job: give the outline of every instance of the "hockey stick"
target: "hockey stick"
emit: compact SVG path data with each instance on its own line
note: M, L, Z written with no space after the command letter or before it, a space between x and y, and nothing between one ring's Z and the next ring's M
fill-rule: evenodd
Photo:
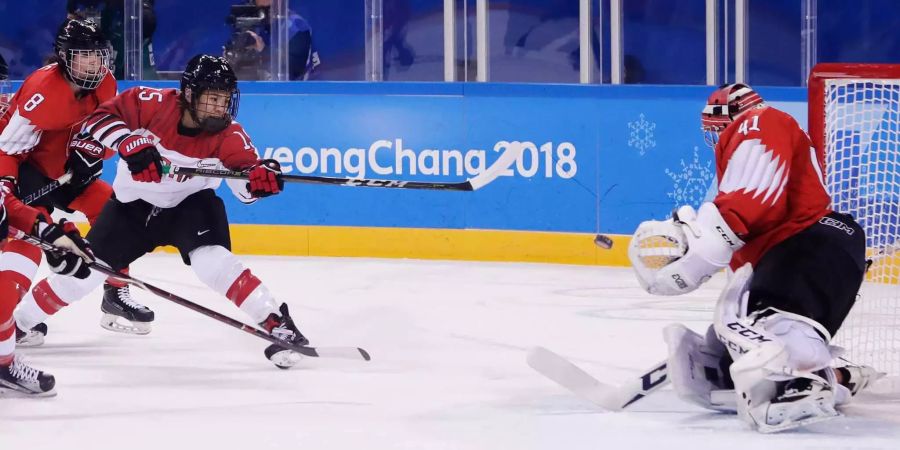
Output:
M601 382L563 357L543 347L537 346L529 350L526 360L527 364L539 373L581 397L609 411L620 411L668 384L667 363L663 361L646 370L639 376L619 386L608 385Z
M88 263L90 268L104 274L109 277L147 291L225 324L258 337L272 343L310 357L333 357L337 358L371 360L370 355L363 348L349 347L324 347L320 348L295 345L278 339L264 331L198 304L128 275L119 272L99 262ZM60 248L20 230L10 228L10 237L27 242L44 250L57 253L65 253L69 250Z
M24 204L28 205L47 195L69 182L72 177L72 172L67 172L50 183L31 193L23 197L21 200Z
M369 187L436 190L465 191L472 191L480 189L500 176L503 171L510 167L521 154L521 149L512 151L508 149L485 171L472 178L462 182L453 182L447 183L437 182L391 180L359 178L348 178L285 174L280 177L286 182ZM245 172L215 169L194 168L172 165L163 167L163 174L211 177L216 178L239 179L247 180L248 176Z

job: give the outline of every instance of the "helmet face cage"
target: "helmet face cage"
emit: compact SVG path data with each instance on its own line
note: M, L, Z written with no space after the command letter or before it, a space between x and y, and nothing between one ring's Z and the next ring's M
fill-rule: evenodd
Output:
M55 50L61 62L64 66L64 72L67 78L82 89L92 90L97 88L105 77L111 70L111 45L100 30L98 25L89 20L72 19L65 22L60 29L56 39Z
M92 90L98 87L106 75L110 72L111 58L111 52L109 48L89 49L73 49L61 50L61 58L65 61L66 71L71 81L83 89Z
M763 99L751 88L744 84L725 84L711 94L701 114L701 127L704 133L704 141L708 146L713 147L718 143L719 134L733 122L736 116L754 107L763 103Z
M208 116L199 121L202 128L211 132L216 132L225 129L236 118L240 94L236 86L200 86L196 89L191 89L191 100L190 105L196 118L198 112L202 112ZM229 95L228 102L221 116L217 116L215 112L222 106L213 102L203 102L209 99L208 95L204 98L204 93L209 93L213 91Z
M193 118L205 131L216 132L223 130L236 118L239 104L239 92L236 75L225 58L208 55L197 55L189 61L187 68L183 74L181 83L183 100ZM222 107L221 103L200 104L204 93L210 91L219 91L230 96L224 111L219 117L215 112ZM198 119L198 112L202 112L208 116L202 119Z

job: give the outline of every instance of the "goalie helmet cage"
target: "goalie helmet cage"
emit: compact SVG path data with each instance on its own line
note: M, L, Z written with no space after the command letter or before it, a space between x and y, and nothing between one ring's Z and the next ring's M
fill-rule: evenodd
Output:
M835 210L853 215L866 232L868 256L873 262L853 309L835 338L835 343L847 349L846 358L851 361L872 366L893 378L890 390L898 392L896 379L900 374L900 65L872 64L824 63L814 66L809 79L809 134L815 146L824 149L826 157L826 186L831 196Z

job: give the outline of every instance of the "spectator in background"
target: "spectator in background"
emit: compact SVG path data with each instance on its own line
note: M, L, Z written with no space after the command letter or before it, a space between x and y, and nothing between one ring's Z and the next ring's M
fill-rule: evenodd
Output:
M103 33L108 36L113 48L114 56L113 69L116 79L125 79L124 56L125 52L124 19L124 0L67 0L67 8L68 18L90 19L99 25ZM153 52L152 37L156 28L156 18L154 8L155 0L142 0L142 72L139 79L158 79Z
M251 0L245 3L232 6L230 14L225 22L233 27L232 36L224 48L224 55L234 68L239 78L252 79L271 79L272 75L269 70L271 59L269 48L271 41L271 24L270 20L271 0ZM304 17L288 9L288 59L289 80L306 80L320 63L318 55L313 44L311 27Z

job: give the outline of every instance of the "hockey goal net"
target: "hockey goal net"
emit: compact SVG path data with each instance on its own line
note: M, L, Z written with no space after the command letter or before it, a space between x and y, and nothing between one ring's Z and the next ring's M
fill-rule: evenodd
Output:
M834 210L852 214L865 230L869 256L873 261L856 304L835 338L836 344L848 349L846 356L850 361L870 365L892 377L900 376L900 262L900 65L827 63L816 65L809 79L809 133L815 145L824 149L826 156L826 185L832 198Z

